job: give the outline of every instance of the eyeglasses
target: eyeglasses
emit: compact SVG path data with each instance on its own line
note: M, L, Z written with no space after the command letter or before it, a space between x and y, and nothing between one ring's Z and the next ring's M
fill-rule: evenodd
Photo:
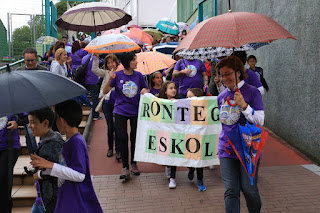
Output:
M223 75L221 75L220 73L219 78L228 77L232 75L233 74L235 73L233 72L229 72L231 73L227 73Z
M36 59L24 59L24 61L29 63L32 62L36 61Z

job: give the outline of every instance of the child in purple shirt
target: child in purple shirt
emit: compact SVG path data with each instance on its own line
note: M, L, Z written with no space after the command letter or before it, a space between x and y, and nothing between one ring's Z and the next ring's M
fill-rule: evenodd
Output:
M256 65L257 61L256 57L254 55L250 55L249 57L248 55L247 62L249 66L250 66L248 70L250 70L256 74L260 81L267 93L269 90L269 88L267 83L264 77L263 76L263 69L261 67L257 67Z
M128 148L128 141L127 122L129 119L131 128L130 135L130 139L131 145L130 149L131 153L131 170L134 175L140 175L137 165L133 158L134 158L135 146L138 112L140 97L140 93L143 94L149 91L148 87L145 81L143 75L139 72L133 70L137 68L137 58L134 52L124 53L121 58L124 69L115 73L112 71L109 72L110 77L107 82L103 89L103 93L106 94L113 88L115 88L115 95L116 99L113 113L115 114L115 118L116 134L119 140L120 144L120 148L121 156L123 164L123 168L119 179L129 179L130 175L129 169Z
M57 115L57 127L62 134L66 134L67 140L63 145L59 164L48 161L36 155L31 155L31 163L33 167L46 168L44 172L36 173L34 176L35 179L40 179L44 175L48 175L58 177L58 183L59 187L55 211L56 213L65 212L77 212L82 213L92 212L101 213L103 212L96 195L92 183L89 165L89 161L86 142L80 134L78 130L78 127L82 119L82 109L79 103L73 100L68 100L55 105L55 111Z
M157 97L159 96L160 89L163 82L162 75L160 71L157 71L155 72L150 75L150 79L149 83L150 93L151 93Z

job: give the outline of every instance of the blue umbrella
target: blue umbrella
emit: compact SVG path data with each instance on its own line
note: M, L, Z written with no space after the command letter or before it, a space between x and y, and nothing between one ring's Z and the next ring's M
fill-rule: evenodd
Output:
M88 92L83 86L65 77L46 71L32 71L11 71L0 74L0 92L1 90L0 98L1 102L0 107L0 117L29 111L39 109L45 107L49 107L61 102L86 93Z
M159 52L165 54L172 54L172 53L175 49L178 46L179 42L169 42L165 43L161 43L154 47L153 50L154 51Z
M167 17L163 18L158 22L156 26L160 31L170 34L174 35L178 35L179 33L179 25L173 20L169 18L165 18Z

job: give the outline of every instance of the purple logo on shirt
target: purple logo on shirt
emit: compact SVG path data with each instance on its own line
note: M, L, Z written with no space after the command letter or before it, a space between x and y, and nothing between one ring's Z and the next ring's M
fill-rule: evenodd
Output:
M238 121L240 117L240 108L238 105L234 107L230 106L227 102L226 100L222 106L221 104L219 117L221 122L226 125L233 125L238 122ZM234 100L230 100L231 103L234 103Z
M1 130L5 128L6 128L8 121L8 119L6 115L5 117L1 117L0 120L0 130Z
M126 81L124 85L123 83L122 91L125 96L130 98L134 97L137 93L138 88L136 84L134 83L136 82L130 81Z

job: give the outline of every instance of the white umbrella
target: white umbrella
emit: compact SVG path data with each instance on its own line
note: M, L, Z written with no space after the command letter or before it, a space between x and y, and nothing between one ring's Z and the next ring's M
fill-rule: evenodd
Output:
M67 30L93 32L101 31L119 27L126 24L133 19L131 16L119 8L109 4L102 2L91 2L89 3L83 3L76 6L68 10L63 14L60 17L56 22L56 25L61 28Z
M115 53L128 52L139 49L141 48L132 40L126 36L122 34L110 34L108 35L103 35L99 36L94 39L88 44L84 50L88 51L90 53Z

